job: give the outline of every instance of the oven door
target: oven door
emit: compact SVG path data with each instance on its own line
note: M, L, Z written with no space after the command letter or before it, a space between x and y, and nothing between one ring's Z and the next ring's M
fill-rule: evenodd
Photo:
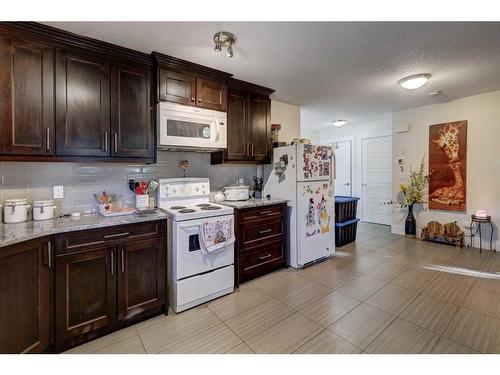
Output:
M200 226L206 219L191 220L180 222L176 222L174 231L172 251L175 273L174 277L178 280L202 273L211 271L234 263L234 242L211 253L202 250L203 244L200 233ZM216 217L219 219L234 217L232 215Z
M159 117L160 121L159 134L159 146L170 148L181 148L191 149L195 148L212 150L226 148L227 144L226 139L226 124L227 118L226 113L192 107L171 103L160 103Z

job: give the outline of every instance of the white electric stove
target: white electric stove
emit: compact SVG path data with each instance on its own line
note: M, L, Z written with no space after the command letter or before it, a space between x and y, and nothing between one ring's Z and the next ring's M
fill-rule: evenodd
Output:
M213 221L230 220L232 228L234 234L234 221L233 208L209 202L210 187L208 178L181 178L179 179L160 179L158 196L159 208L168 215L168 251L167 278L168 302L175 312L179 312L232 292L234 288L234 241L212 252L207 251L201 237L202 226Z

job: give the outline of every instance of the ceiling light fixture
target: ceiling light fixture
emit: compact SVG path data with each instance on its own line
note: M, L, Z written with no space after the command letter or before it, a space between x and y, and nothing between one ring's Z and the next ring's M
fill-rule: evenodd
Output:
M331 121L331 124L336 127L340 127L344 126L347 122L347 120L340 119L338 120Z
M423 86L427 83L431 76L430 74L415 74L417 75L412 75L401 79L398 82L399 85L408 90L412 90L417 89Z
M218 52L221 52L223 47L227 48L226 55L229 57L233 57L233 47L236 43L236 39L235 35L229 32L223 31L214 34L213 41L214 39L215 46L214 50Z

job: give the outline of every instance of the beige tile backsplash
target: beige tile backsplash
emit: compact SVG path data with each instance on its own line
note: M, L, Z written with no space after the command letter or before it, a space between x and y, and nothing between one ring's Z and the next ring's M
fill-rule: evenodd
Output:
M252 177L258 172L255 165L210 165L210 154L206 153L184 152L162 152L158 152L158 160L156 164L145 165L117 163L68 163L0 162L0 202L12 198L28 198L29 200L52 199L52 185L64 185L64 199L55 200L56 205L65 213L89 210L97 207L91 194L105 191L123 195L121 201L124 206L134 207L135 203L134 194L128 190L128 176L151 175L161 178L174 178L183 176L183 171L178 165L180 160L189 160L190 166L187 172L187 177L210 177L211 190L216 190L233 183L239 178L243 176L245 184L252 184Z

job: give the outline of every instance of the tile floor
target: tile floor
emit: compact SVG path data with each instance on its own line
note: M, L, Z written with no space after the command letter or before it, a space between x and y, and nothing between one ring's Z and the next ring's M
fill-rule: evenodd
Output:
M466 248L457 251L454 247L413 240L390 234L389 227L364 223L358 226L357 242L337 249L336 257L303 270L285 269L244 284L234 293L180 314L162 315L70 350L68 353L500 353L500 255Z

